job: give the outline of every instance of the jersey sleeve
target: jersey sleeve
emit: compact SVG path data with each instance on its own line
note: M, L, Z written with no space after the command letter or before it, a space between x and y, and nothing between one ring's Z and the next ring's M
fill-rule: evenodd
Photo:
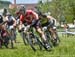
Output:
M23 15L22 14L20 17L20 21L22 21L23 23L24 19Z
M39 19L38 14L33 11L32 12L36 19Z

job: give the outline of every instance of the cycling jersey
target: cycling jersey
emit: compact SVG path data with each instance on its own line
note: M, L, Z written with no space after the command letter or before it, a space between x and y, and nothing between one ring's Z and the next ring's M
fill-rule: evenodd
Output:
M22 23L25 22L28 24L31 24L33 20L38 20L39 18L38 17L38 13L37 15L34 11L30 10L26 10L26 11L25 15L22 15L21 13L20 17L20 21L22 21Z
M6 19L8 26L10 26L14 24L14 17L12 16L7 16Z
M48 24L50 24L48 26L52 28L55 26L56 26L56 22L55 18L54 18L51 16L47 16L48 20Z

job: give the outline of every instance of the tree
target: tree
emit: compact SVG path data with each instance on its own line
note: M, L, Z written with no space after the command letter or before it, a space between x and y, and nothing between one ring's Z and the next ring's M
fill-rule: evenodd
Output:
M73 20L75 20L75 1L71 0L69 1L69 5L71 9L73 16Z
M72 22L75 18L75 0L53 0L49 2L47 1L49 0L43 0L46 1L42 4L41 8L43 12L51 11L50 12L52 13L52 17L53 15L59 22L62 18L62 16L64 16L67 22ZM41 4L41 3L40 2L40 4Z
M9 4L11 4L11 2L7 1L0 0L0 8L5 8L3 7L8 8Z

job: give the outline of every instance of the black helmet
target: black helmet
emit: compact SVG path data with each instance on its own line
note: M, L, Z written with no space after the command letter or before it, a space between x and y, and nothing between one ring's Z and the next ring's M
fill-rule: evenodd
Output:
M5 7L3 10L3 15L5 16L7 13L7 9Z
M42 14L42 13L37 6L36 8L35 6L34 10L40 17Z
M5 8L4 7L4 12L7 13L7 9Z
M26 7L23 5L20 6L20 11L24 11L25 14L26 11Z

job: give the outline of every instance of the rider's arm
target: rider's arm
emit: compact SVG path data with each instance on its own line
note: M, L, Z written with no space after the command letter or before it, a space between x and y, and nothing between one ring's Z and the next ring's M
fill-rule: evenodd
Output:
M51 16L47 16L48 19L53 20L51 19L55 20L55 18Z
M24 20L23 15L20 15L20 24L21 26Z
M32 13L34 16L37 21L39 18L37 13L33 11L32 12Z

